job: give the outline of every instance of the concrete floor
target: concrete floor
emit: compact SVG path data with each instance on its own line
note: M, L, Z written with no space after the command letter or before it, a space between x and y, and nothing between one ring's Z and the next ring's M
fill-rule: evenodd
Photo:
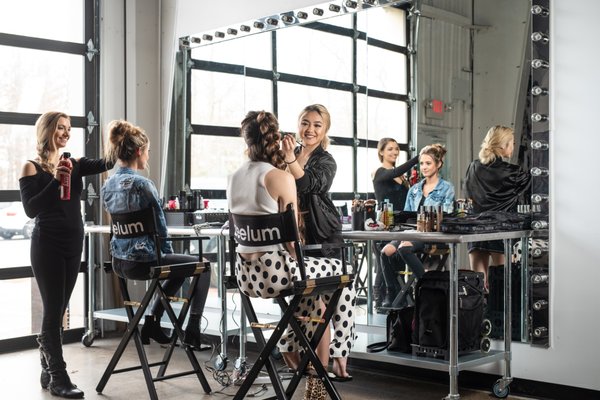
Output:
M74 383L86 393L85 399L121 400L133 400L149 398L141 370L112 375L102 394L96 393L95 388L118 343L119 338L103 339L97 338L91 347L87 348L78 343L65 345L64 350L68 371ZM441 399L448 394L448 385L412 380L390 375L385 375L352 367L348 369L354 377L352 382L337 383L336 386L344 400ZM0 398L5 400L20 399L34 400L43 399L57 399L46 390L41 389L39 383L39 359L37 350L28 350L0 355ZM212 395L205 395L196 377L192 375L156 383L159 399L229 399L236 390L236 386L224 387L216 381L211 371L204 370L213 391ZM189 364L182 349L176 349L170 372L186 370ZM472 400L492 399L491 393L469 390L460 387L461 399ZM131 366L138 359L132 342L128 347L118 367ZM162 349L156 343L146 347L150 361L156 361L162 356ZM196 352L201 365L212 367L211 351ZM304 388L303 381L293 400L302 399ZM253 386L252 391L258 391L261 386ZM230 374L233 366L229 365L226 371ZM508 396L509 399L523 399L520 397ZM252 398L264 398L265 393ZM273 391L269 390L268 395L272 395Z

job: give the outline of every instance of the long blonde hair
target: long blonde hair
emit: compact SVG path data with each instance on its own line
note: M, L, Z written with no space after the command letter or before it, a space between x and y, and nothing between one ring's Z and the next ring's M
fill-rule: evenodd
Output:
M70 118L66 113L55 111L51 111L43 114L37 119L35 126L36 126L37 142L36 149L40 164L43 170L50 173L54 173L55 166L49 159L50 153L51 153L57 150L55 146L54 137L60 118L67 118L70 122Z
M489 129L481 145L478 157L482 164L489 164L495 161L497 158L502 157L502 149L506 147L508 143L514 140L514 133L513 129L505 126L497 125Z

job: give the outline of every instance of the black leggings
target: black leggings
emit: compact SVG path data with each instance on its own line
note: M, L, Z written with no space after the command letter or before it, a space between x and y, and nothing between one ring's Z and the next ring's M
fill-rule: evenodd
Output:
M32 270L40 292L43 308L43 313L41 333L47 336L49 340L56 341L60 340L60 333L62 325L63 316L66 310L79 273L81 262L81 253L74 256L62 256L55 247L45 243L34 236L31 240L30 254Z
M129 261L118 259L113 259L113 270L120 276L127 279L142 280L148 280L151 268L157 265L155 261L146 263ZM195 293L190 305L190 314L202 315L206 301L210 284L210 273L204 273L200 275L197 283ZM162 265L184 263L198 261L198 257L184 254L173 253L163 255L162 260ZM166 279L162 285L163 289L168 296L174 295L184 283L185 278ZM158 317L162 316L164 309L161 302L156 299L150 308L150 314Z

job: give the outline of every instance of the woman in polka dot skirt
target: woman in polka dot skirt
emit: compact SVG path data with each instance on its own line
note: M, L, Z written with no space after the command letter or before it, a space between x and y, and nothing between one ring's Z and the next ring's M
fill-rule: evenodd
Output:
M290 203L297 210L297 195L294 177L286 171L286 164L284 154L280 149L281 138L278 122L274 115L268 112L250 111L242 122L241 134L247 145L246 153L250 159L229 177L227 192L228 206L231 213L253 215L278 213L285 210ZM252 297L270 298L277 297L281 291L290 287L293 281L301 279L292 243L285 245L273 245L262 248L238 246L237 251L236 273L238 285L245 294ZM340 312L334 315L340 328L335 334L339 338L335 343L338 352L347 354L352 344L351 341L342 338L352 338L354 333L353 309L354 297L344 293L338 305ZM342 274L341 260L335 258L315 257L305 257L307 277L313 278ZM299 360L298 355L299 346L294 334L288 330L278 345L289 368L296 369ZM296 315L318 318L322 315L326 302L330 300L324 296L317 296L304 299L296 311ZM329 359L330 331L326 331L316 350L317 355L326 368ZM317 323L302 323L302 328L310 339L314 333Z

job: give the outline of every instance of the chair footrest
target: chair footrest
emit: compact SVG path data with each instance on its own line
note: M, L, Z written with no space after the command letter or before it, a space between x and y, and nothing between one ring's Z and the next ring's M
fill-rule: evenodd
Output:
M161 279L188 277L201 274L210 269L210 263L207 261L196 261L198 262L164 265L158 266L151 268L150 279L158 278Z
M345 275L339 275L305 280L301 281L295 281L294 286L292 290L292 294L300 294L309 295L327 292L332 292L339 288L347 287L353 284L354 278L354 274L347 274Z

